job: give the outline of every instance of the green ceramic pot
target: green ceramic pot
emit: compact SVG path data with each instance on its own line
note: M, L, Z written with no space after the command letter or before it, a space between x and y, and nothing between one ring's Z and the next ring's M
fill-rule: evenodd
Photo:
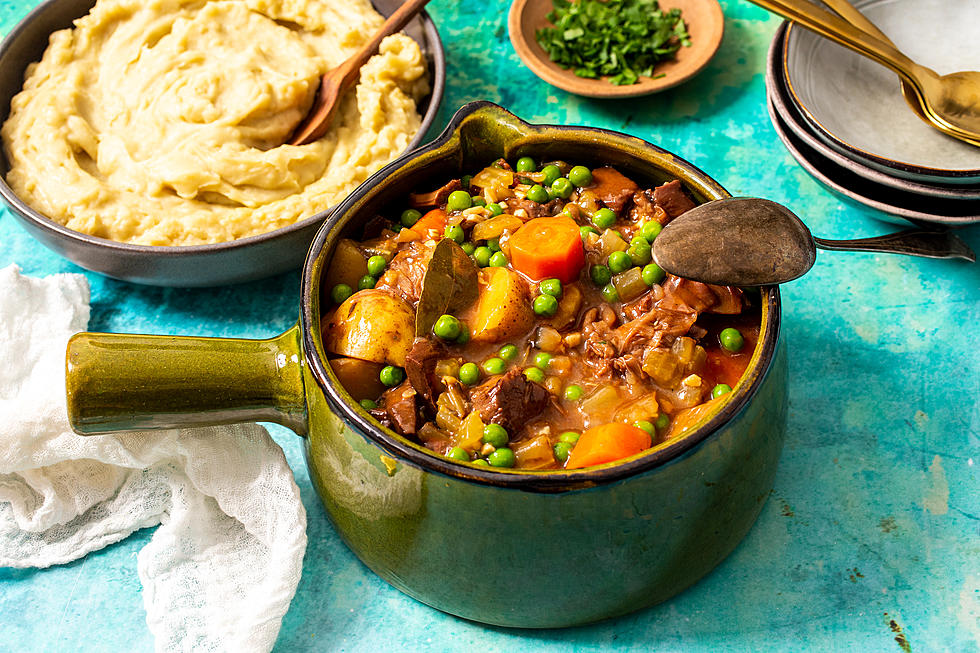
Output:
M529 125L494 104L479 102L463 106L438 140L386 167L351 194L321 229L304 264L299 324L279 337L264 341L95 334L76 335L68 351L68 408L73 425L80 433L245 421L278 421L304 436L311 478L338 533L366 565L404 593L443 611L485 623L522 627L556 627L585 623L633 611L663 601L697 581L728 555L751 527L770 492L784 438L786 406L786 359L779 341L780 305L778 288L762 288L762 334L746 375L723 404L698 429L625 462L572 472L522 472L453 464L379 426L338 384L328 365L320 339L321 279L339 238L358 235L362 224L385 208L400 205L407 193L480 168L499 157L562 158L591 165L610 164L651 185L679 177L698 202L729 196L720 185L686 161L636 138L599 129Z

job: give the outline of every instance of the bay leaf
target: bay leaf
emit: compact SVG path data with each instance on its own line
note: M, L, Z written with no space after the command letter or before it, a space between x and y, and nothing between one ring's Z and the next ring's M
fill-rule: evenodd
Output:
M416 336L428 336L436 320L443 314L452 314L463 310L476 300L478 293L477 275L478 269L472 260L457 243L448 238L443 238L435 248L424 275L421 293L416 312Z

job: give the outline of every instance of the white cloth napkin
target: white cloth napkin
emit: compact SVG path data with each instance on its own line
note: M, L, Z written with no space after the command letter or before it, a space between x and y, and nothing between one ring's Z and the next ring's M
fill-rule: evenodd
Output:
M253 424L82 437L71 432L65 412L65 346L70 335L86 328L89 316L89 286L82 275L62 274L40 280L22 275L15 265L0 270L0 567L42 567L69 562L124 538L139 528L161 524L136 560L149 625L158 651L268 651L273 647L285 613L297 587L306 546L306 516L295 481L282 451L263 427Z

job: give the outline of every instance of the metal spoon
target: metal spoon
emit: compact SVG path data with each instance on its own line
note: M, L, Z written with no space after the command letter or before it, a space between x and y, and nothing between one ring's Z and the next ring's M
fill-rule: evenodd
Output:
M895 46L893 42L875 25L847 0L822 0L824 4L853 26L859 29L889 45ZM900 78L903 96L910 107L924 122L931 123L930 119L925 115L916 95L914 88L905 80Z
M360 69L377 51L382 39L401 30L431 0L406 0L385 22L376 34L356 52L338 66L326 72L323 76L314 103L306 117L296 128L287 143L293 145L303 145L319 139L327 130L339 105L344 92L350 89L359 78Z
M957 258L975 262L976 255L961 239L945 229L912 229L877 237L852 240L830 240L813 237L803 222L786 207L766 199L742 197L717 200L697 206L669 222L654 241L652 251L654 261L666 271L685 278L720 285L754 286L784 283L802 276L814 265L817 248L828 250L886 252L933 258Z
M909 85L914 100L921 108L916 113L932 126L949 135L980 147L980 71L963 71L941 76L930 69L915 63L888 43L869 35L840 18L805 0L750 0L758 5L806 27L888 67L900 75Z

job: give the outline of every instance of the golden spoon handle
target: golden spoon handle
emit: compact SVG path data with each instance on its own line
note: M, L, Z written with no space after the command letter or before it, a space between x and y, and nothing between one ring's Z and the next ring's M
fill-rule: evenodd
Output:
M884 33L847 0L823 0L823 2L841 17L852 25L887 44L894 45Z
M756 4L812 30L878 62L888 67L915 85L919 84L918 74L924 73L936 76L933 72L915 63L891 45L867 34L851 24L805 0L750 0Z

